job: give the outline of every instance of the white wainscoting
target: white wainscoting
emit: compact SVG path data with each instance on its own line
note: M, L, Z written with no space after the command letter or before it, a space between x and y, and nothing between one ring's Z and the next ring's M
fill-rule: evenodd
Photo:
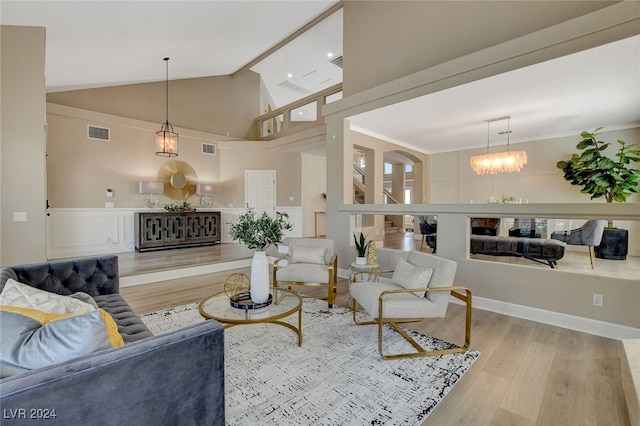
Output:
M58 209L50 208L47 220L47 255L48 259L98 255L121 252L134 251L134 213L137 209L102 209L98 208L88 209Z
M121 208L49 208L47 222L47 259L55 259L99 255L134 251L134 213L140 209L131 208L127 209ZM226 208L204 210L221 211L221 243L234 243L229 236L230 225L234 218L243 213L244 209ZM288 237L297 237L302 235L302 207L277 207L278 211L287 213L294 229L284 234Z

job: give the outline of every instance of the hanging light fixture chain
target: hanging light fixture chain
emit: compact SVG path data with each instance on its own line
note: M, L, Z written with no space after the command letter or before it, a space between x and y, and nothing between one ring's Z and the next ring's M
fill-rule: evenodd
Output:
M507 119L508 124L507 133L507 151L510 151L510 116L508 116Z
M487 121L487 153L489 153L490 149L490 143L489 145L490 139L490 121Z
M168 101L169 93L169 88L168 63L170 58L168 57L167 57L163 59L166 63L166 70L165 89L165 93L166 113L166 121L165 121L168 126L169 122L169 105Z

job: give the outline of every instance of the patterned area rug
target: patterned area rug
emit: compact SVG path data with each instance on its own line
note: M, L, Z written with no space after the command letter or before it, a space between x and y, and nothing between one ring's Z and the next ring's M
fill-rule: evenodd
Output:
M480 355L478 351L413 359L386 361L381 358L377 349L377 326L355 326L350 311L341 307L327 308L326 301L303 299L303 345L297 347L297 337L293 331L280 325L266 324L236 326L225 330L225 357L226 421L227 425L420 425ZM155 335L201 321L196 303L145 315L141 317ZM390 329L385 331L385 341L390 351L411 350L411 346L395 332ZM411 331L412 336L426 347L439 348L455 346L446 342ZM297 314L288 319L293 322L297 321Z

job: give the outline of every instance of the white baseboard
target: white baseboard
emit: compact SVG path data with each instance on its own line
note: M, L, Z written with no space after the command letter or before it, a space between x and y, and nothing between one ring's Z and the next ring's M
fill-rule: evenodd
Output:
M619 340L636 338L640 338L640 329L612 323L561 313L520 305L474 296L473 299L473 307L480 309L546 324L599 336Z
M479 309L546 324L603 337L619 340L640 338L640 329L567 314L550 311L537 308L484 298L483 297L473 296L473 307ZM338 273L339 277L348 279L349 275L348 270L343 269L339 269ZM462 304L462 302L452 297L450 302Z

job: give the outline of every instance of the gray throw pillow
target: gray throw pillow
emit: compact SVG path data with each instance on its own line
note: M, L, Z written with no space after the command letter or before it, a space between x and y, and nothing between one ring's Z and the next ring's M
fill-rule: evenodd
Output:
M63 362L103 349L107 349L112 347L100 311L96 310L83 315L72 316L46 322L43 326L41 318L35 318L20 312L12 312L4 309L0 311L0 335L2 335L2 345L0 345L0 378Z
M96 309L100 308L99 307L93 298L89 294L82 292L76 292L67 297L69 297L74 298L91 305Z

